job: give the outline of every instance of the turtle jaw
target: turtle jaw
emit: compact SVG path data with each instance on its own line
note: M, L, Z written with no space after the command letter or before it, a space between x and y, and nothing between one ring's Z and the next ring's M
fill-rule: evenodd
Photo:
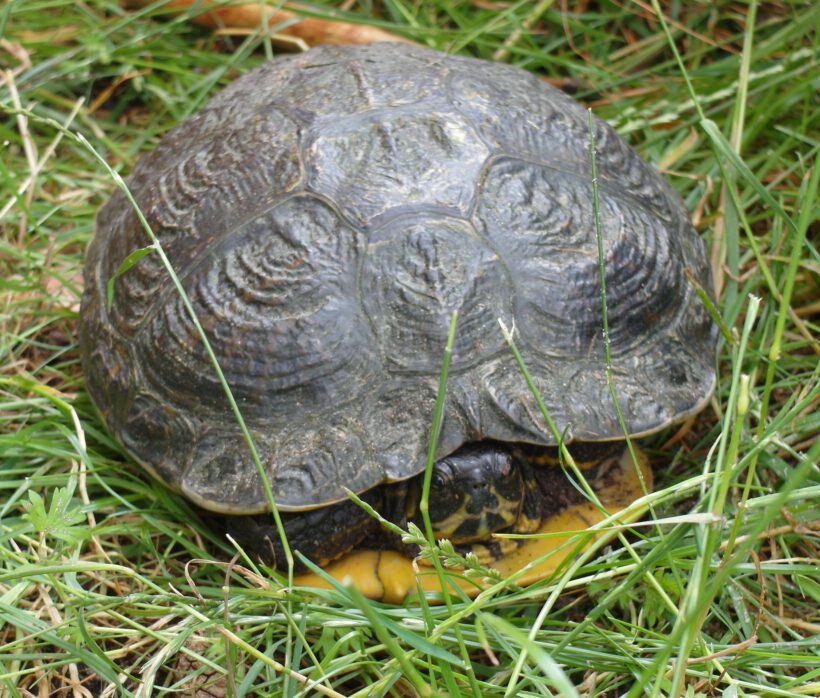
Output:
M494 533L499 532L513 525L518 518L521 507L520 500L512 502L505 499L501 499L488 488L479 494L465 495L461 507L443 519L433 520L433 531L436 538L446 538L458 546L486 540Z

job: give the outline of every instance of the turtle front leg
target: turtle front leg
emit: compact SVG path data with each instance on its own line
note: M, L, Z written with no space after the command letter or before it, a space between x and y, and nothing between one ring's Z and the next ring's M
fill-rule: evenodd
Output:
M291 550L300 552L317 565L324 566L339 558L356 547L379 528L377 521L350 499L318 509L299 512L281 512L280 514ZM220 517L219 525L248 553L259 556L265 563L280 569L286 569L286 557L271 513L254 515L233 515ZM360 495L361 499L379 510L382 497L377 489ZM305 571L305 566L294 555L296 571Z
M534 448L523 456L528 461L533 476L537 483L542 521L546 522L572 505L579 504L587 500L582 487L572 482L572 476L562 468L555 449L545 449L540 453ZM592 490L605 499L612 498L612 483L621 479L622 470L629 457L625 442L620 441L596 443L572 443L568 449Z

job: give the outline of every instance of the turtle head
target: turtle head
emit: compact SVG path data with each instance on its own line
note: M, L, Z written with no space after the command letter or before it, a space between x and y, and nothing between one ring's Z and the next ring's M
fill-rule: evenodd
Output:
M509 450L498 444L488 442L472 444L437 462L434 466L429 497L429 511L434 532L437 538L446 538L457 544L464 544L488 539L492 533L512 526L519 517L525 493L524 479L518 458Z

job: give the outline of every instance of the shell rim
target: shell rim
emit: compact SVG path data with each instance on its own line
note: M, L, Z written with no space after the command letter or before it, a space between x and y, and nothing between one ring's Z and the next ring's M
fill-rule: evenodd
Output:
M250 507L239 510L235 507L201 497L180 487L172 485L162 478L152 465L134 456L123 447L125 455L150 473L152 477L164 486L201 508L212 513L230 515L248 515L261 514L272 511L266 503L261 507ZM604 443L643 438L680 423L701 412L712 398L716 388L717 381L715 372L712 372L712 379L710 388L694 406L677 414L654 427L638 432L597 439L572 439L565 442L566 446L575 442L584 443ZM277 510L284 512L295 512L308 511L334 505L345 500L340 498L310 507L296 507L277 504ZM425 471L422 469L400 479L375 483L372 487L355 493L358 494L391 482L399 482L411 479ZM536 443L532 445L548 447L556 445L552 443ZM519 443L532 443L522 441ZM449 453L441 456L446 457Z

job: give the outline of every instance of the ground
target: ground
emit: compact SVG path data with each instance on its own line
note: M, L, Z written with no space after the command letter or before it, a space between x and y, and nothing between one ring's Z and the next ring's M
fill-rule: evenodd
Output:
M398 607L373 603L344 587L308 592L240 557L203 526L185 501L169 492L133 464L105 431L87 396L75 348L83 252L93 232L95 213L143 151L233 78L281 50L281 44L251 31L203 28L188 21L201 7L177 17L161 7L126 10L110 0L8 2L0 11L0 110L0 463L0 695L152 696L175 690L182 695L324 695L801 696L819 694L816 636L820 633L818 561L818 392L817 56L820 9L810 2L729 3L404 1L316 2L307 9L315 33L339 17L447 51L513 63L566 90L609 122L681 193L711 251L722 330L718 391L707 409L684 429L666 431L647 442L657 484L644 522L619 529L609 544L574 559L546 581L523 589L499 581L473 601L459 596L435 607L422 600ZM427 551L447 564L457 555L446 549Z

